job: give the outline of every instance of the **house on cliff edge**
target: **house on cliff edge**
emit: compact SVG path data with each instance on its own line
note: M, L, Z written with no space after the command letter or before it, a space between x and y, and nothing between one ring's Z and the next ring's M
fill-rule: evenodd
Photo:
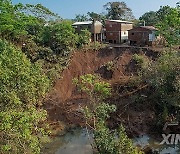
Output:
M86 29L90 31L91 33L91 39L93 42L95 38L97 42L98 41L101 42L105 39L104 36L104 31L103 24L101 22L97 21L93 22L94 21L84 21L82 22L76 22L71 25L76 29L74 30L78 33L82 32L81 31L81 30L85 30Z

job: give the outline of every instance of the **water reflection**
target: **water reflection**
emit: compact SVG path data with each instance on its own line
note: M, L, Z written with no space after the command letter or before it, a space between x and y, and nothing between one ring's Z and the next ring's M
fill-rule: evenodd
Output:
M180 145L171 145L163 144L165 145L160 145L160 141L158 141L152 137L151 137L147 135L144 135L133 139L135 145L141 147L142 149L151 148L153 153L160 154L180 154L180 149L179 147Z
M44 154L93 154L93 151L91 147L92 139L92 138L88 136L86 130L82 128L77 128L75 129L74 129L65 134L65 135L57 137L53 139L53 142L49 143L43 148L41 153ZM147 135L144 135L133 139L135 145L139 146L144 149L148 147L151 148L154 153L159 154L180 154L180 149L179 147L180 145L174 146L173 144L172 146L168 145L159 145L160 142L159 142L155 139L154 138ZM92 135L93 134L89 135L92 136Z
M89 136L88 135L85 129L79 128L77 128L67 133L63 136L56 137L52 143L47 144L43 150L42 151L43 154L93 154L93 151L91 146L92 140L93 139Z

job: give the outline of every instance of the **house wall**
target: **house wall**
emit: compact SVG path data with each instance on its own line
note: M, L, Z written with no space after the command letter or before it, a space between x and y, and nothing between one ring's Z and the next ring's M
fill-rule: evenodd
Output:
M99 24L96 24L95 22L95 33L98 34L102 33L103 29L103 25ZM94 25L91 25L91 32L94 33Z
M144 28L139 27L128 31L128 38L130 42L131 45L136 45L134 44L142 46L148 45L151 46L153 42L155 39L155 32L152 31Z
M72 26L74 27L76 32L79 34L81 33L81 29L82 30L88 29L91 33L91 39L93 42L95 38L97 40L95 41L100 41L100 42L104 40L104 36L103 25L99 23L95 23L95 24L96 25L91 24L87 24L75 25ZM94 33L95 31L95 35L94 37ZM94 25L95 26L95 30L94 27Z
M89 24L85 25L77 25L72 27L74 27L76 32L79 33L82 31L80 30L85 30L86 29L90 31L91 33L91 24L87 25Z
M106 41L110 43L122 43L127 40L128 40L128 30L132 29L132 24L126 23L128 24L122 23L111 21L106 21L105 27L106 29Z

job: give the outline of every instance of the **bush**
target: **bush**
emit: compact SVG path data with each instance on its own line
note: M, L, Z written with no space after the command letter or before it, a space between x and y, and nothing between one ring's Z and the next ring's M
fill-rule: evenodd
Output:
M148 61L149 62L147 58L144 57L146 56L135 54L134 54L132 58L136 63L139 68L142 69L140 68L144 68L148 65Z
M180 88L180 66L179 68L180 61L180 57L178 52L174 51L175 52L164 52L159 58L156 62L151 62L145 69L144 67L144 72L142 78L153 87L154 87L155 91L155 92L159 97L158 96L159 100L158 101L167 103L172 105L179 106L180 104L180 94L179 96Z
M91 126L90 125L89 123L93 123L91 128L93 128L94 138L94 146L100 154L119 154L123 153L130 154L139 154L143 152L139 151L136 147L134 147L132 142L128 137L125 132L125 130L122 125L116 133L116 131L112 131L108 128L106 124L106 120L110 117L109 114L116 111L116 107L115 105L111 105L107 103L104 103L104 99L111 95L111 91L110 84L105 82L101 81L99 77L96 76L91 74L88 74L80 77L80 80L76 79L74 79L74 83L79 87L81 91L85 92L89 95L90 99L89 105L88 105L83 109L85 117L87 126Z
M1 40L0 41L0 83L1 81L0 88L0 143L0 153L40 153L40 148L41 142L46 136L46 132L43 128L43 122L46 118L47 112L41 109L40 108L42 99L45 95L49 88L50 83L46 76L43 74L41 69L38 65L30 63L30 62L22 52L11 45Z
M84 46L84 49L87 50L93 50L97 51L101 49L106 47L107 45L104 44L96 41L97 42L92 42L89 44Z
M78 46L79 47L83 47L84 45L88 45L90 42L91 37L91 33L86 29L85 30L81 30L81 32L78 37L77 47Z

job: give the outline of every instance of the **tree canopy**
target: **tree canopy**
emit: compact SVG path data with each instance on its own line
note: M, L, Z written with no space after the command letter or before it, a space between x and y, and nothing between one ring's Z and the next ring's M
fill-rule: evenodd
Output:
M157 16L156 12L152 11L148 11L150 12L147 12L140 17L139 20L141 21L145 21L145 25L148 26L155 26L159 20Z
M104 5L104 7L107 12L107 14L106 15L108 19L112 19L117 20L121 19L122 20L133 20L134 18L132 11L126 4L125 2L120 2L116 1L118 2L108 2L108 3Z
M46 113L44 110L36 108L41 106L41 102L46 93L49 88L50 83L47 77L43 74L41 69L38 65L32 64L30 62L23 53L11 45L4 41L0 40L0 83L1 81L0 90L0 145L0 153L40 153L40 144L45 134L44 129L40 125L46 118Z
M159 11L157 13L160 19L159 23L156 25L158 29L160 34L164 37L167 43L170 47L173 45L179 45L180 43L180 8L171 8L167 6L163 7L161 7ZM164 14L165 13L167 14Z

